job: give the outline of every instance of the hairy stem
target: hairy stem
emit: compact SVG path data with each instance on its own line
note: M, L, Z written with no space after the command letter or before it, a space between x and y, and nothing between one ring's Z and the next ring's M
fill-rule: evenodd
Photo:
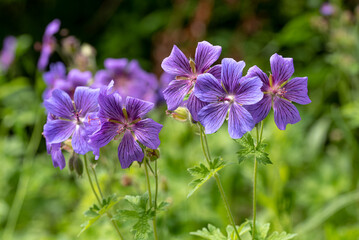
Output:
M95 190L94 185L91 178L88 168L88 163L87 159L86 154L84 155L85 169L86 173L88 177L89 182L92 190L100 206L102 206L102 202L99 197L96 191ZM116 223L115 220L112 219L112 217L111 213L107 212L107 216L108 216L111 222L115 229L121 240L124 240L123 236L122 236ZM101 189L99 184L98 181L95 169L91 167L95 177L95 181L97 185L99 191L101 195L101 198L103 201L103 197Z
M151 209L153 207L152 202L151 186L150 185L149 173L147 165L149 164L146 155L144 159L144 164L146 179L148 191L149 197L149 203ZM153 224L154 238L156 240L158 240L157 231L156 214L156 210L157 206L155 204L154 211L154 216L152 220ZM157 192L157 184L156 186L156 190ZM157 193L155 195L155 197L157 197Z
M257 179L257 171L258 163L256 157L256 155L254 155L254 161L253 180L253 223L252 236L252 240L255 240L256 230L256 197ZM260 144L262 140L263 128L263 122L261 122L260 133L259 135L259 131L258 124L256 126L256 147Z
M231 212L229 204L227 199L222 185L218 174L216 173L215 172L214 177L216 182L226 209L228 216L232 226L233 226L235 232L238 239L240 239L240 237L237 229L236 226L232 212ZM202 150L205 156L207 162L210 168L210 166L211 158L207 140L206 135L204 132L204 129L202 125L199 125L200 131L201 142Z

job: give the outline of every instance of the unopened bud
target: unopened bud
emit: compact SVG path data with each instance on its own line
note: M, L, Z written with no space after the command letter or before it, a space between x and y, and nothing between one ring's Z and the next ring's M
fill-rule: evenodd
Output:
M182 122L186 122L187 121L189 117L189 113L188 109L183 107L180 107L175 110L176 111L169 111L168 109L166 113L175 119Z
M160 159L160 153L159 149L154 149L146 148L146 155L150 161L156 161L159 157Z
M70 157L69 162L69 167L71 171L75 171L78 176L82 176L83 172L83 164L81 159L78 154L74 152L72 156Z

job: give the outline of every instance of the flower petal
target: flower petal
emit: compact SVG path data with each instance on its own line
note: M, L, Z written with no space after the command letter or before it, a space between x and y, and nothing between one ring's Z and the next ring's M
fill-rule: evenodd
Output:
M188 99L187 103L187 107L190 112L192 117L194 121L198 121L198 113L202 108L208 104L207 102L204 102L197 98L194 93L191 93Z
M172 111L177 109L181 104L182 103L184 98L188 93L192 86L191 82L188 80L172 80L169 85L163 92L164 97L166 101L168 109Z
M66 162L63 154L62 153L61 148L61 144L59 143L57 144L51 144L50 151L50 152L52 159L53 165L55 168L58 167L62 170L66 165Z
M138 141L147 147L153 149L157 149L160 144L159 136L159 132L160 132L163 126L153 120L148 118L140 121L137 123L135 125L132 129Z
M88 136L85 128L84 125L76 125L76 127L72 137L72 146L74 151L79 154L83 155L92 150L92 148L89 144L88 142L89 140L89 136Z
M74 88L78 86L86 86L91 79L92 77L92 73L89 71L85 71L83 72L77 69L72 69L68 74L67 79L72 85Z
M240 84L240 81L242 76L242 72L245 66L245 65L244 61L241 61L237 62L233 59L229 58L224 58L222 61L222 65L221 80L224 86L228 93L233 93L234 89Z
M109 74L107 70L100 70L98 71L97 71L94 77L94 81L92 85L91 84L91 88L102 88L100 87L106 86L111 82L112 78L110 74Z
M300 121L301 119L298 111L296 107L291 103L287 100L280 98L276 97L273 102L274 102L273 106L274 112L274 119L277 126L280 130L285 130L287 124L294 124Z
M151 111L154 106L154 104L150 102L145 101L135 98L131 97L127 97L126 100L126 109L129 121L133 121L139 118L143 118L149 111Z
M104 92L99 94L98 101L100 108L98 116L102 119L109 119L116 120L122 122L123 122L125 118L123 114L122 107L122 99L120 95L116 92L112 93L113 94L108 94Z
M37 65L37 68L42 71L45 69L48 64L50 56L52 52L52 49L50 45L48 44L43 44L40 55Z
M51 36L58 32L60 28L61 21L58 19L54 19L54 20L50 22L47 26L44 34L46 37Z
M93 112L98 111L98 103L99 89L92 89L88 87L77 87L75 91L74 98L76 109L82 117L86 116L88 112Z
M247 132L251 131L254 127L255 126L254 121L250 113L243 107L238 104L235 103L231 105L229 112L228 127L228 131L230 135L231 138L236 139L240 138Z
M255 77L251 78L245 78L237 88L235 94L235 101L240 104L245 105L249 105L254 104L260 101L263 97L263 93L261 90L262 84L263 84L259 77Z
M269 83L269 79L267 75L258 67L256 66L254 66L250 68L249 69L246 76L241 79L256 77L256 76L259 77L263 84L262 91L267 91L268 87L270 87Z
M272 104L271 97L269 94L264 94L263 98L257 103L252 105L248 105L244 106L251 114L254 120L255 125L256 124L265 119L268 114L269 114L271 107Z
M215 78L220 80L221 78L222 65L220 64L218 64L214 66L209 69L207 73L208 73L212 74Z
M290 78L293 75L294 71L293 59L291 58L284 58L276 53L271 56L270 61L271 69L273 77L273 84L275 85L279 85Z
M106 145L118 134L118 130L120 126L119 124L111 122L106 122L102 124L100 129L90 136L89 144L94 148L96 148L98 149L105 146Z
M226 117L228 111L229 105L228 103L222 102L220 103L212 103L206 106L201 109L198 115L198 117L201 123L205 128L205 133L207 134L211 134L217 131L222 125Z
M284 95L285 98L291 101L293 101L300 104L307 104L311 103L311 101L308 96L308 85L307 87L308 78L306 77L296 77L298 78L294 78L282 87L285 88L286 93Z
M223 97L227 94L223 88L218 80L212 75L208 73L206 73L198 76L195 87L194 92L197 98L204 102L209 102L213 103L218 101L218 97Z
M44 105L47 111L55 116L67 119L73 119L73 114L74 108L71 99L67 93L61 90L57 89L55 89L52 93L52 97L44 101Z
M59 120L51 120L53 121L48 121L44 126L44 131L43 133L45 137L49 144L58 143L60 143L66 140L71 136L75 129L76 125L77 124L71 121Z
M126 131L119 145L118 150L118 156L121 166L123 169L127 168L135 161L142 162L144 155L141 148L137 142L135 140L132 135L130 131Z
M188 76L192 74L191 68L189 62L189 61L180 49L175 45L174 45L172 50L170 56L164 59L161 65L162 69L166 72L173 75L184 76Z
M213 63L217 61L221 53L222 48L219 46L214 46L206 41L203 41L198 43L196 50L195 57L195 61L197 73L202 73L210 67Z

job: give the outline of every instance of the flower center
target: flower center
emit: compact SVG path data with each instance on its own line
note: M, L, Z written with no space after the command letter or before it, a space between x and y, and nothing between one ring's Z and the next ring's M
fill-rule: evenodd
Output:
M227 95L229 96L222 97L218 97L218 101L223 102L229 103L233 103L234 101L234 96L232 95Z

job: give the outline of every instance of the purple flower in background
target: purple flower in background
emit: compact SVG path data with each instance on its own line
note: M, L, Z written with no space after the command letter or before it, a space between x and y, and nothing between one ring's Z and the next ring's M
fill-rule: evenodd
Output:
M221 47L212 45L205 41L203 41L198 43L196 50L194 62L193 60L188 60L181 50L175 45L174 45L170 56L164 59L161 65L164 71L172 75L176 76L175 80L171 81L168 87L163 92L169 110L173 111L181 105L185 97L189 94L187 106L194 120L198 122L198 117L197 115L200 109L206 105L206 103L198 99L193 93L197 77L206 72L210 73L216 77L220 78L221 69L220 64L210 68L213 63L218 60L221 53Z
M324 16L330 16L334 14L335 10L334 6L330 3L328 2L324 2L326 3L323 3L320 9L320 13Z
M94 133L90 138L90 143L95 149L94 154L98 157L100 148L108 144L112 139L121 135L122 139L118 148L118 157L122 168L127 168L135 161L142 162L144 155L138 141L145 146L152 149L157 149L160 144L159 133L163 126L149 118L145 119L142 118L153 108L154 104L149 102L130 97L126 97L126 102L124 108L122 105L122 97L116 92L110 93L106 88L102 88L99 98L100 111L98 115L101 120L101 129Z
M60 20L56 19L55 19L47 25L45 32L43 36L41 51L39 60L38 61L38 69L42 71L43 70L45 69L48 64L51 53L55 50L56 39L52 36L59 31L60 25L61 24Z
M158 97L160 102L165 101L164 97L163 92L168 86L170 82L176 78L176 76L174 75L168 74L167 72L163 72L161 76L160 77L160 82L158 90Z
M100 88L103 86L107 86L113 79L114 83L114 89L119 92L121 96L125 98L125 97L129 96L141 99L143 100L155 102L157 99L156 92L158 83L155 75L151 73L148 73L141 68L137 60L130 60L124 58L120 59L107 58L104 63L106 69L98 71L95 76L95 81L91 87L96 88Z
M88 142L90 135L100 127L100 126L94 117L98 109L98 96L99 90L91 89L87 87L77 87L74 94L74 100L73 102L68 94L62 90L56 89L52 92L52 96L43 103L49 113L57 118L54 120L48 121L44 126L44 130L43 134L46 139L48 144L58 144L72 137L72 147L75 152L82 155L93 150Z
M62 153L61 148L61 143L57 143L53 144L48 143L47 138L46 141L47 153L51 155L53 163L54 168L58 167L62 170L65 166L66 164L64 156ZM58 119L51 114L48 114L47 121L49 122L53 120L54 120Z
M307 91L308 93L307 85L308 77L297 77L289 80L294 72L293 58L284 58L276 53L270 57L271 73L269 77L260 69L256 66L254 66L249 69L246 77L250 78L256 76L260 78L263 83L263 87L261 89L264 94L263 99L256 104L248 106L245 106L251 113L256 124L266 118L272 106L274 110L274 119L277 126L280 130L285 130L288 123L295 124L301 120L299 113L295 106L291 103L292 101L301 104L309 104L311 101L308 96Z
M91 79L92 75L90 71L81 72L81 71L77 69L72 69L66 77L66 69L65 65L61 62L56 63L50 64L50 71L43 74L44 81L47 85L47 89L44 91L43 96L44 99L51 97L51 94L54 89L60 89L64 91L69 94L71 98L73 98L74 92L77 86L86 86Z
M245 65L243 61L237 62L232 59L226 58L222 60L222 67L221 78L219 79L208 73L198 76L196 86L194 93L201 101L210 103L199 111L198 116L200 122L205 128L205 133L210 134L216 132L222 125L228 114L228 131L231 137L235 139L240 138L247 132L252 130L255 124L251 115L242 105L255 104L262 99L263 95L261 91L262 82L258 77L246 78L242 78L242 72Z
M3 47L0 53L0 71L2 71L6 72L9 67L13 61L15 57L15 53L17 41L15 37L11 36L7 36L4 40L3 43Z

